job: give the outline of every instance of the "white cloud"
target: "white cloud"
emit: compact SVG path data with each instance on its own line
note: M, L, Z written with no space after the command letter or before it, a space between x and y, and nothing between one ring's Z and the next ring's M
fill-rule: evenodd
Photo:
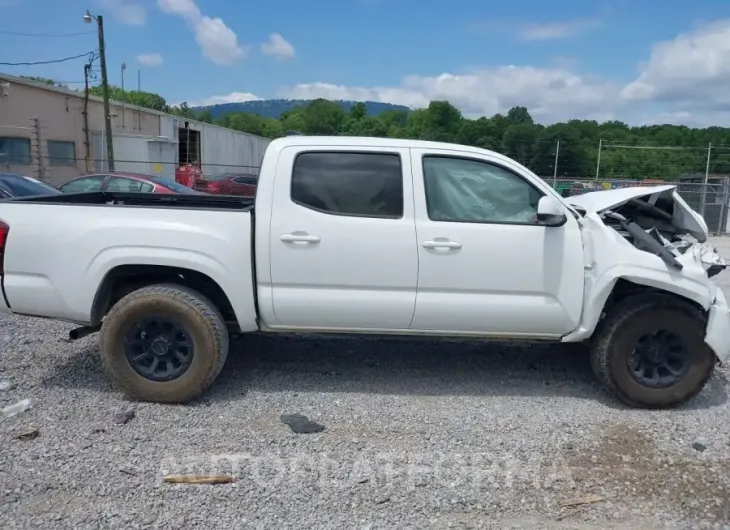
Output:
M561 67L540 68L529 66L507 66L480 70L464 75L442 74L434 77L424 76L407 76L398 87L352 87L322 83L302 84L281 89L279 93L282 97L307 99L320 97L328 99L371 100L400 104L415 108L427 106L431 100L448 100L468 116L490 116L498 112L504 112L514 106L526 106L536 120L547 123L577 117L587 117L597 119L612 119L617 109L616 105L607 106L607 101L618 101L619 87L601 77L579 75Z
M449 73L433 76L412 75L404 77L400 83L389 86L352 86L320 81L281 87L277 96L294 99L371 100L405 105L414 108L425 107L432 100L448 100L469 117L490 116L498 112L505 112L514 106L525 106L538 122L547 124L570 119L620 120L633 124L649 124L672 123L694 126L725 125L730 121L730 19L698 27L691 32L654 46L648 60L640 65L638 77L626 85L603 77L578 72L576 63L569 60L553 60L549 66L541 67L524 65L484 68L458 75Z
M725 19L698 28L692 33L681 34L672 40L658 43L653 46L649 60L641 66L639 76L622 90L622 96L627 100L635 102L651 101L667 104L674 112L725 110L730 110L730 27L730 19Z
M137 60L140 64L144 66L151 67L159 66L163 64L163 58L161 54L157 53L148 53L144 54L137 55Z
M158 5L163 12L180 17L186 21L194 32L196 41L205 57L215 63L222 66L231 66L247 57L249 48L240 46L235 32L228 27L221 18L213 18L203 15L193 0L158 0Z
M295 53L295 48L278 33L274 33L270 35L269 40L261 45L261 50L263 54L273 56L279 60L285 60L294 57Z
M520 28L519 33L520 37L524 40L531 41L540 41L561 39L575 37L591 29L598 28L601 24L600 20L595 18L585 18L573 20L544 23L530 23L526 24Z
M140 3L134 0L99 0L99 5L104 9L111 13L115 20L128 25L143 25L146 23L147 11L146 7Z
M191 107L215 105L219 104L243 102L260 100L261 98L251 93L243 92L235 92L225 95L212 96L199 101L192 102L188 103Z

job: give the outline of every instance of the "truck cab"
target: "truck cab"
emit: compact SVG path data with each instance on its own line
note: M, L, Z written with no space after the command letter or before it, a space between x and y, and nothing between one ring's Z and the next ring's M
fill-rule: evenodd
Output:
M270 205L269 223L257 217L258 305L266 328L274 330L311 329L321 331L359 330L373 332L558 338L576 328L581 315L583 291L583 248L578 218L545 183L505 156L486 151L413 141L337 139L322 147L320 138L297 137L275 142L270 148L279 154L266 160L276 165L262 167L262 174L274 174L275 178L260 181L257 200L257 216L264 201ZM538 220L538 205L543 197L558 208L557 223Z

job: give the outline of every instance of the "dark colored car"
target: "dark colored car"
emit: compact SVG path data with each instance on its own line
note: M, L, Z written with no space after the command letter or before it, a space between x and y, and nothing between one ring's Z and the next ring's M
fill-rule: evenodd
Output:
M62 193L76 193L100 191L132 192L162 194L194 194L201 193L182 185L172 180L153 175L125 172L116 172L87 175L70 180L59 187Z
M52 195L62 193L53 187L36 179L16 174L4 173L0 173L0 199L16 197Z
M256 174L227 174L216 177L195 180L195 188L201 191L212 194L234 195L252 198L255 197L258 178Z

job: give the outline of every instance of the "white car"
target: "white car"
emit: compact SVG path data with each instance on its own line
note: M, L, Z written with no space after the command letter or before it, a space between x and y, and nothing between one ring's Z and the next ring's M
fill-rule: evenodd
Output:
M626 404L643 407L668 407L682 403L701 391L716 365L730 356L730 312L722 291L708 278L726 267L725 261L703 243L708 237L706 223L668 186L601 191L565 199L529 170L501 154L467 146L397 139L293 136L272 141L264 156L255 201L236 197L96 192L0 201L3 311L78 323L72 338L100 330L101 355L110 376L133 398L161 402L186 402L203 392L222 370L227 356L229 333L333 333L517 339L589 343L593 368L598 378Z

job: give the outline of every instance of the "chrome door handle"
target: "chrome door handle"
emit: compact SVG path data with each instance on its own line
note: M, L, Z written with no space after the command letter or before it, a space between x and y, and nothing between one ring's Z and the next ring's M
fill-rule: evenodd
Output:
M436 241L430 240L422 243L422 247L429 249L437 249L441 248L446 249L458 249L462 248L462 244L458 242L452 241Z
M285 242L300 243L318 243L322 240L320 237L311 235L303 234L285 234L280 237L281 241Z

